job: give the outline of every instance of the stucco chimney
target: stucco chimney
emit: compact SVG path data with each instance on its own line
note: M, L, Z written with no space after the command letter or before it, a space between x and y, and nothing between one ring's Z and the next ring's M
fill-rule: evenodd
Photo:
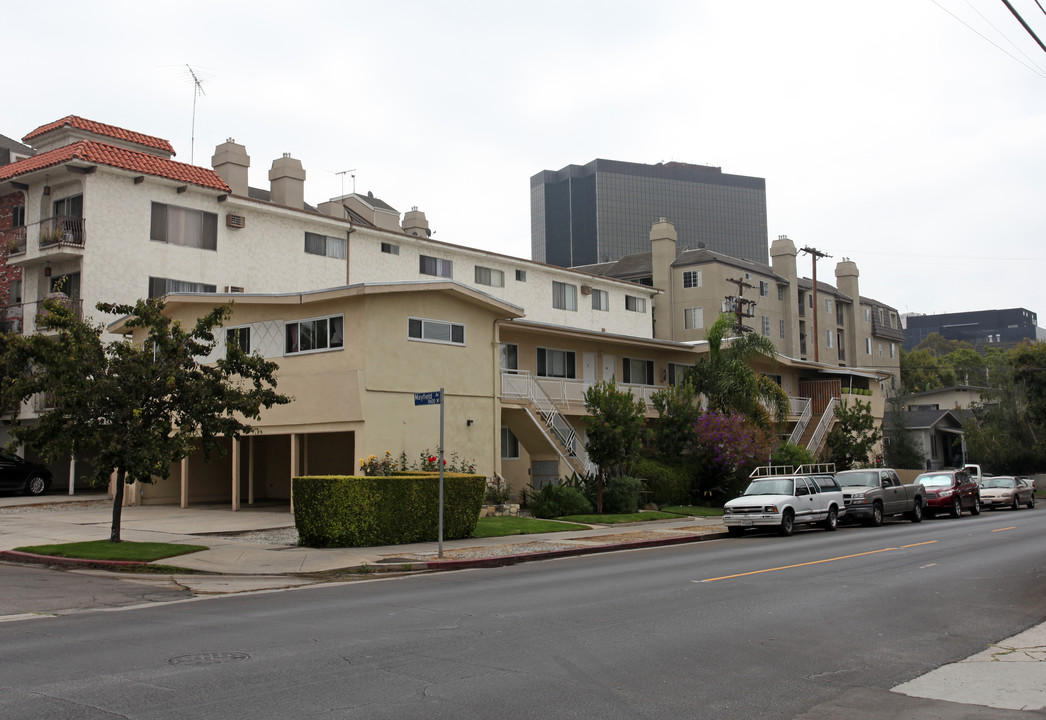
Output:
M404 232L410 235L421 237L428 237L432 235L424 212L418 210L417 206L413 206L411 210L405 213L402 223L402 228Z
M653 310L654 334L655 338L673 339L673 326L671 312L674 303L671 265L676 258L677 240L677 233L672 223L663 217L653 224L650 233L652 282L654 287L663 290L663 294L654 299Z
M295 159L288 153L284 153L282 158L274 160L268 175L270 180L271 200L275 203L298 209L304 208L304 183L306 175L300 161Z
M244 146L236 143L233 138L228 138L226 142L218 145L212 158L212 166L216 174L228 184L233 194L248 196L248 169L250 165L250 159Z

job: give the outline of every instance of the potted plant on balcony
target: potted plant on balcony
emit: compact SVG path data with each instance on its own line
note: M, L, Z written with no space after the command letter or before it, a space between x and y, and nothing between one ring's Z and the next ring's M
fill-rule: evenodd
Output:
M41 246L48 245L57 244L62 241L63 235L61 227L56 225L51 227L41 228L40 241Z

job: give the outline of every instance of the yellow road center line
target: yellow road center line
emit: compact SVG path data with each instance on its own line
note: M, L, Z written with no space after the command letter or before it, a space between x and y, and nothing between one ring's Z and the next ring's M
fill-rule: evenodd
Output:
M1010 527L1000 528L992 530L991 532L998 532L1016 529L1016 526L1012 526Z
M709 582L721 580L730 579L758 574L796 568L858 557L890 551L897 550L900 548L885 548L878 550L872 551L802 563L786 566L765 569L708 579L691 581L694 582Z
M761 570L753 570L749 572L739 572L735 575L726 575L721 578L708 578L704 580L691 580L690 583L712 583L718 580L731 580L735 578L742 578L752 575L758 575L762 572L775 572L779 570L790 570L797 567L802 567L840 560L848 560L852 558L860 558L867 555L876 555L880 553L887 553L891 550L902 549L924 545L932 545L937 540L929 540L925 542L917 542L911 545L903 545L899 547L887 547L877 550L870 550L866 553L857 553L853 555L846 555L836 558L827 558L794 565L784 565L780 567L771 567Z

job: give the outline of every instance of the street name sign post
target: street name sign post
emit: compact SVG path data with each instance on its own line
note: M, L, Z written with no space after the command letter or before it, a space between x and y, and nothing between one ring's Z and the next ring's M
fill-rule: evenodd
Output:
M445 413L444 388L441 387L439 391L419 392L414 393L414 402L415 406L431 405L438 404L440 408L439 452L437 461L439 476L438 543L438 558L443 558L444 495L444 419Z

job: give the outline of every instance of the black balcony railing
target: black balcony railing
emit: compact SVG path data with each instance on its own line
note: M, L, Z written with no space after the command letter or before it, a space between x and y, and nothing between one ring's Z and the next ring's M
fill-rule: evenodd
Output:
M0 241L6 249L8 257L24 254L26 250L26 228L23 226L0 231Z
M68 297L61 293L56 293L43 300L37 302L19 303L0 308L0 330L20 334L26 332L25 323L27 317L32 316L37 326L50 311L44 303L48 301L54 302L71 310L76 318L83 319L83 306L82 299Z
M41 221L39 243L40 249L55 247L75 247L80 248L84 247L86 236L84 219L80 217L64 216L56 216Z

